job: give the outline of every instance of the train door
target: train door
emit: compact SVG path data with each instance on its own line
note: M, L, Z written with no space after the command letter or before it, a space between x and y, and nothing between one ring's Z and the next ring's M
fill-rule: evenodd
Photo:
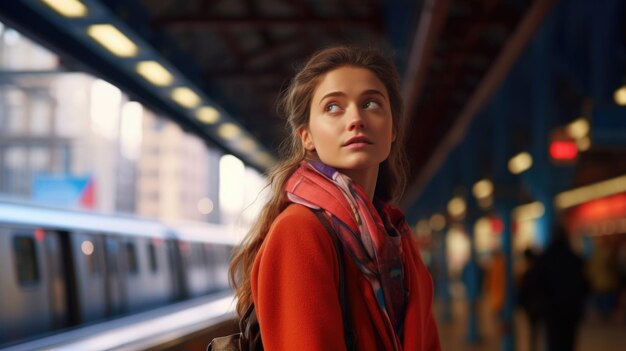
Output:
M39 231L39 236L35 236L35 228L14 227L0 228L0 248L2 252L0 256L0 271L2 279L2 286L0 290L0 343L16 341L23 338L50 331L51 327L47 292L46 275L44 268L45 262L42 258L42 240L43 231Z
M72 273L66 271L63 259L69 257L70 253L65 253L61 242L60 233L53 231L46 231L44 236L45 266L44 268L47 273L47 278L48 290L50 297L50 306L52 329L59 329L69 326L70 322L68 294L68 284L67 276ZM41 232L41 229L36 230Z
M105 242L106 251L105 260L106 273L105 284L106 308L108 316L118 315L126 311L126 306L125 265L125 260L123 252L122 242L118 238L112 237L106 237Z
M184 273L182 256L181 258L179 248L177 241L173 240L167 240L167 248L169 260L172 283L174 287L172 299L176 300L185 298L187 294L186 285L186 278Z

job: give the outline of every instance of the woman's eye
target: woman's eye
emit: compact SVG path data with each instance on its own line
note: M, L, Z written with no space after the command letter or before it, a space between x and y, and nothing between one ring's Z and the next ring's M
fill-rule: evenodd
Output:
M339 106L337 104L331 103L333 104L328 104L326 107L326 111L329 112L333 113L334 112L338 112L339 110Z
M369 109L372 108L376 108L380 107L380 104L378 102L371 100L364 103L363 108Z

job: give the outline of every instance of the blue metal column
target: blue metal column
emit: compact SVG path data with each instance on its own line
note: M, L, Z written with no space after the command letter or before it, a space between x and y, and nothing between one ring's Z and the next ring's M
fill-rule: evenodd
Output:
M506 80L495 95L488 112L493 119L494 123L494 206L504 225L502 236L502 249L505 259L505 300L501 314L503 329L501 349L505 351L514 351L515 343L514 326L515 292L513 282L512 255L512 231L511 212L516 203L517 188L514 177L510 174L507 167L509 157L511 157L511 128L508 117L510 101L508 91L510 82Z
M543 248L549 241L551 229L555 214L553 200L556 193L554 186L554 167L549 160L549 134L555 123L555 117L558 112L555 108L553 73L551 69L554 19L554 11L544 22L538 30L529 47L529 54L531 71L529 76L533 78L530 84L530 95L532 136L531 153L533 160L533 167L523 175L524 183L530 190L534 198L541 202L545 209L545 214L537 221L535 241Z
M478 207L472 193L473 184L478 180L477 161L478 163L476 132L475 134L476 127L474 126L467 135L464 141L460 146L463 151L461 156L462 174L462 182L465 188L466 214L463 223L464 228L468 234L468 238L470 242L470 258L464 270L463 275L468 303L468 316L466 336L466 340L470 343L474 344L480 342L479 327L477 312L480 289L479 266L478 268L475 240L474 225L478 217Z

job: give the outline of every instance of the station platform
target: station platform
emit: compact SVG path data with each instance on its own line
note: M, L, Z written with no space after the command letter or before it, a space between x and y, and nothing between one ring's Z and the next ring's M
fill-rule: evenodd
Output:
M478 325L480 340L472 343L468 341L468 305L466 300L459 298L452 300L451 309L451 319L448 323L443 320L443 306L441 302L436 302L434 307L437 319L443 351L484 351L503 350L502 327L499 323L498 318L489 308L485 300L479 301L477 309ZM606 351L621 351L625 349L626 341L626 319L618 320L614 318L606 321L600 321L588 311L581 326L578 336L575 351L599 350ZM515 314L514 322L515 324L515 351L543 351L546 347L541 347L537 350L531 350L528 322L523 312L518 309ZM540 346L544 339L540 332Z

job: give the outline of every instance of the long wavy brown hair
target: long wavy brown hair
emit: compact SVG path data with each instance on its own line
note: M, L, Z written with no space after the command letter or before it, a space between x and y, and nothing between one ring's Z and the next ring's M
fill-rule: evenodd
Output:
M289 178L308 155L301 141L297 131L308 126L312 96L319 82L327 72L343 66L351 66L369 69L379 78L386 88L390 101L394 131L397 137L392 145L389 157L380 166L375 192L375 196L387 202L396 202L404 189L406 181L406 158L403 145L403 103L399 88L398 75L394 65L391 60L376 49L370 49L340 46L322 50L312 55L282 94L278 105L280 113L286 118L290 135L281 146L281 160L269 173L270 198L261 211L259 217L244 240L236 250L230 264L230 281L238 297L237 311L239 315L243 314L252 302L250 280L252 267L258 251L266 237L272 223L288 204L285 198L284 186Z

